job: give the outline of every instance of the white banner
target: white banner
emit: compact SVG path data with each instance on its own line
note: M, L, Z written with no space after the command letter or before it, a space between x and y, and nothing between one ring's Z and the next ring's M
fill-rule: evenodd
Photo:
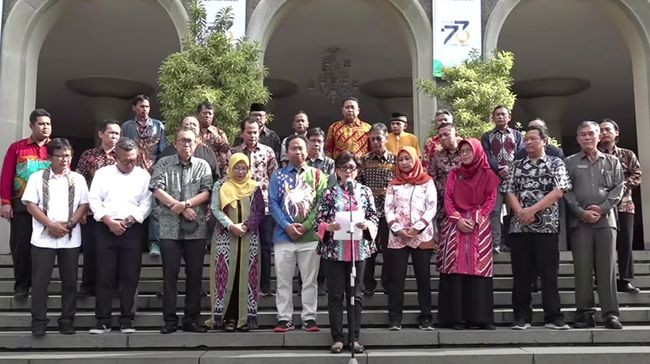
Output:
M441 70L442 66L453 66L461 63L468 57L470 50L475 49L481 52L482 46L481 23L481 0L434 0L433 15L433 40L434 62L434 76L438 77L442 76Z
M246 0L203 0L202 2L207 14L206 19L209 27L213 24L217 13L222 9L228 6L232 8L232 14L234 15L233 26L228 31L228 35L234 40L235 40L245 37L246 23Z

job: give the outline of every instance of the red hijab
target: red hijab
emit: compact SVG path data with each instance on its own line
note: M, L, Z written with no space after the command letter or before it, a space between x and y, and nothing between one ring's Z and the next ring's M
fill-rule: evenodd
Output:
M414 162L413 167L409 173L402 172L398 165L396 168L396 177L389 183L392 185L400 185L409 184L418 185L426 183L432 179L424 170L421 163L420 159L415 148L409 146L405 146L400 149L397 155L399 160L399 155L403 153L408 153Z
M479 140L474 138L468 138L460 142L458 146L459 150L463 144L468 144L472 147L473 157L472 162L468 165L462 164L462 156L460 165L456 171L457 177L452 196L456 206L460 209L466 211L475 209L481 206L485 200L487 195L496 189L500 185L500 180L490 168L486 155Z

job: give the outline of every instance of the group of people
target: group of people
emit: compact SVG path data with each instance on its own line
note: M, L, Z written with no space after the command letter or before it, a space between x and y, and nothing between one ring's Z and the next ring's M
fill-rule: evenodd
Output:
M185 302L181 328L189 332L206 332L209 327L242 332L256 328L259 296L275 296L278 322L273 332L294 330L293 279L298 266L302 307L300 328L308 332L320 331L316 321L318 296L326 293L333 353L341 353L346 345L357 354L365 350L359 340L363 295L372 296L377 288L375 263L378 252L384 256L380 282L388 296L389 330L401 331L405 282L409 257L415 272L419 308L418 325L421 330L433 330L430 266L433 254L439 274L438 322L444 327L493 329L493 254L509 245L512 253L514 329L527 329L532 323L531 292L540 276L546 328L568 329L561 312L558 288L558 236L566 204L574 254L577 314L574 327L594 327L593 269L605 328L620 329L616 290L635 293L631 254L634 206L630 192L640 184L640 165L633 152L616 146L619 126L612 120L581 122L577 129L578 153L563 159L562 150L549 144L548 130L541 119L531 121L525 134L509 127L510 111L504 105L493 108L494 128L480 139L459 137L449 110L435 112L437 133L425 143L422 153L416 136L406 132L407 116L393 113L389 131L384 123L369 124L359 119L359 100L351 97L342 101L342 119L330 125L328 132L310 127L306 112L297 112L292 123L295 133L282 140L267 125L265 105L253 104L232 147L223 131L213 125L214 106L207 101L197 105L196 114L185 118L175 136L166 136L164 123L149 117L149 99L141 94L132 101L133 119L123 123L108 119L99 126L101 146L82 152L76 171L71 171L72 146L65 138L51 138L51 114L40 108L30 114L31 137L13 143L5 156L0 183L1 215L11 222L11 250L14 263L16 300L32 295L32 335L46 335L47 291L56 255L62 282L62 305L58 332L73 334L77 297L96 296L96 325L89 332L100 335L111 331L111 297L119 289L121 333L132 333L142 253L145 241L150 255L163 258L163 335L175 332L180 325L176 311L178 274L183 260L185 269ZM211 318L201 323L202 270L206 249L209 253ZM83 277L79 293L76 286L79 249L83 245L84 257ZM511 220L504 235L501 222L504 202ZM345 306L353 325L345 337L343 314ZM271 256L276 266L276 292L271 291ZM614 250L618 252L619 280L616 276Z

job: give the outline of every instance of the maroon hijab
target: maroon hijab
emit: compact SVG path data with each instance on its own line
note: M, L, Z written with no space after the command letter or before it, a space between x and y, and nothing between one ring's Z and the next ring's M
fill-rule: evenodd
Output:
M466 211L475 209L481 206L484 202L488 194L498 188L500 180L490 168L486 155L479 140L474 138L468 138L460 142L458 148L465 144L469 144L472 149L474 157L470 165L461 164L457 170L457 179L454 187L453 198L456 206L460 209Z

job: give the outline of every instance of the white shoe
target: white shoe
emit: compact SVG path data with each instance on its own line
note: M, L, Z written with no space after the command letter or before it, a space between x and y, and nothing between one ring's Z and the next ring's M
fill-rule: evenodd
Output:
M89 330L89 333L92 334L104 334L109 333L111 332L111 328L104 325L100 325L98 324L97 326Z

